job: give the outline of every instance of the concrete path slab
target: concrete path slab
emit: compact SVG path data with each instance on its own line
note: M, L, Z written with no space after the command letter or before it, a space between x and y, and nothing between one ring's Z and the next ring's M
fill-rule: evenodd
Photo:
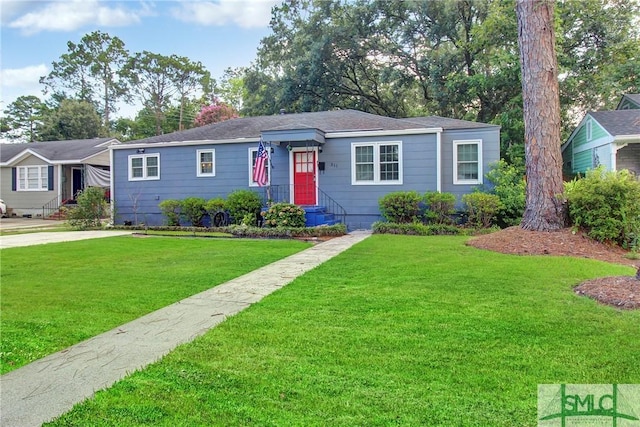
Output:
M110 386L133 371L141 369L158 360L179 345L189 342L214 327L228 317L237 313L271 293L285 286L296 278L368 237L371 231L355 231L345 236L332 239L225 283L154 312L107 332L34 362L0 377L0 426L38 426L68 411L76 404L90 397L97 391Z
M131 235L132 231L112 230L94 230L92 231L49 232L42 232L13 235L6 235L0 236L0 249L35 245L42 244L73 241L117 236L124 235Z

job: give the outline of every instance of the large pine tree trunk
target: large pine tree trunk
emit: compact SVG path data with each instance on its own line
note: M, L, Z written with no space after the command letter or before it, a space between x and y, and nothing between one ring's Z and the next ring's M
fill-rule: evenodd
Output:
M527 184L526 193L526 205L521 227L528 230L545 231L553 231L564 227L566 222L566 206L561 196L563 192L562 167L562 159L560 147L560 111L555 46L553 0L517 0L516 7L522 76L525 134L525 153Z

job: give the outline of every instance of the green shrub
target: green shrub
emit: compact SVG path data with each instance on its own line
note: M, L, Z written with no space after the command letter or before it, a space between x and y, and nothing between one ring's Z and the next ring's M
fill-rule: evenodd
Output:
M502 205L497 214L497 220L499 226L506 227L516 225L521 222L525 207L525 201L526 183L523 169L509 164L503 160L501 160L491 165L491 170L486 174L487 180L494 186L487 191L498 196Z
M245 217L249 214L253 214L253 221L252 225L255 225L262 206L262 201L260 196L255 192L248 190L236 190L228 195L226 205L227 210L232 218L234 224L242 224Z
M158 205L162 213L167 219L167 226L180 226L180 219L181 203L179 200L171 199L167 199L162 201Z
M379 206L381 214L387 221L395 223L410 223L420 220L421 210L420 204L422 200L421 196L415 191L400 191L389 193L379 199Z
M226 203L224 199L222 198L215 198L208 200L205 204L205 210L209 215L213 215L217 212L226 210Z
M105 199L105 193L104 189L97 187L87 187L77 196L77 206L71 209L66 210L67 221L70 226L77 229L83 229L97 227L101 227L101 220L107 217L108 213L108 204Z
M466 211L468 216L468 222L471 226L487 228L491 226L502 206L499 198L497 195L479 192L472 193L463 195L462 200L466 207Z
M374 234L389 234L412 235L428 236L435 235L456 235L467 234L467 230L461 228L453 225L443 224L433 224L427 225L420 223L401 223L403 224L378 221L371 226Z
M455 205L456 199L454 194L449 193L431 192L426 192L424 198L424 200L427 206L427 209L425 213L426 219L430 222L438 224L450 224L453 222L451 217L455 212Z
M264 215L264 224L270 227L305 227L305 213L304 209L296 205L288 203L279 203L271 205Z
M202 227L202 221L206 212L205 208L206 202L203 198L195 197L190 197L185 199L181 203L181 211L180 215L186 220L194 227Z
M618 172L607 171L601 167L594 170L588 171L584 178L578 178L565 184L565 196L568 202L568 208L570 220L574 226L585 230L590 237L603 242L613 242L629 249L636 249L640 244L640 183L627 169Z

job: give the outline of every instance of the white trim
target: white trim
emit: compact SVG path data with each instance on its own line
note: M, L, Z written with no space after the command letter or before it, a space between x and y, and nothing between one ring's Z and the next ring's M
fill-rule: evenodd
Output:
M201 149L196 151L196 177L214 177L216 174L216 164L215 149ZM206 173L202 173L202 163L201 154L210 152L212 155L212 172Z
M379 141L377 142L363 142L351 143L351 159L350 163L351 167L351 184L355 186L366 185L403 185L403 168L402 141ZM398 145L398 180L380 180L380 157L379 146ZM356 147L370 146L374 148L373 155L373 180L364 180L358 181L356 178Z
M388 136L409 135L428 134L442 132L444 128L439 127L435 128L417 128L401 130L379 130L357 131L349 131L329 132L325 134L325 138L363 137L380 136Z
M603 145L607 145L613 143L613 138L609 136L606 136L593 140L578 147L574 146L573 151L575 153L579 153L583 151L588 151Z
M442 143L441 138L441 132L436 133L436 191L441 193L442 189L441 178L442 173L441 156L441 147Z
M160 180L160 153L150 153L148 154L133 154L128 156L128 180L131 181ZM143 158L143 163L142 167L143 177L132 177L132 158ZM157 158L157 162L158 174L157 176L148 177L147 174L148 170L147 159L153 157Z
M48 180L48 175L49 165L27 165L23 166L16 166L16 192L48 192L49 185ZM38 188L28 188L28 182L29 178L28 171L29 168L38 168ZM20 169L23 169L25 174L24 177L24 181L21 180L20 173ZM43 167L45 169L44 174L42 171ZM24 187L20 186L24 182ZM44 188L42 187L44 182Z
M588 144L589 141L590 143L593 138L593 120L594 119L590 118L586 121L585 126L585 139Z
M483 170L482 159L483 155L482 146L482 139L476 139L472 140L454 140L452 145L453 149L453 185L477 185L483 183ZM478 149L477 150L478 157L477 164L477 169L478 179L458 179L458 155L457 148L461 145L477 145Z
M122 144L109 146L109 150L135 149L142 148L158 148L179 145L183 146L206 145L234 144L243 143L257 143L261 140L259 137L251 138L240 138L220 140L210 140L188 141L177 141L153 143ZM280 145L274 142L273 145Z
M632 135L616 135L614 138L613 142L618 143L626 144L629 143L640 142L640 134L634 134L636 135L630 134Z
M59 202L60 201L62 201L63 185L64 185L62 181L63 179L63 167L59 166L57 166L58 176L57 194ZM54 168L55 170L55 165Z
M114 191L114 172L113 174L114 169L113 164L114 166L114 152L111 150L109 150L110 164L110 192L110 198L109 202L110 210L110 220L112 225L115 224L115 212Z

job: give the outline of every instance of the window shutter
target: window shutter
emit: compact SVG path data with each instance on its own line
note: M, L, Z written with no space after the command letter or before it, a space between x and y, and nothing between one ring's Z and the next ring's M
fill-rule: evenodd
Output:
M53 180L54 174L54 166L50 165L49 167L48 165L48 190L50 191L54 190L54 178Z
M11 171L11 179L12 191L17 191L17 168L13 167Z

